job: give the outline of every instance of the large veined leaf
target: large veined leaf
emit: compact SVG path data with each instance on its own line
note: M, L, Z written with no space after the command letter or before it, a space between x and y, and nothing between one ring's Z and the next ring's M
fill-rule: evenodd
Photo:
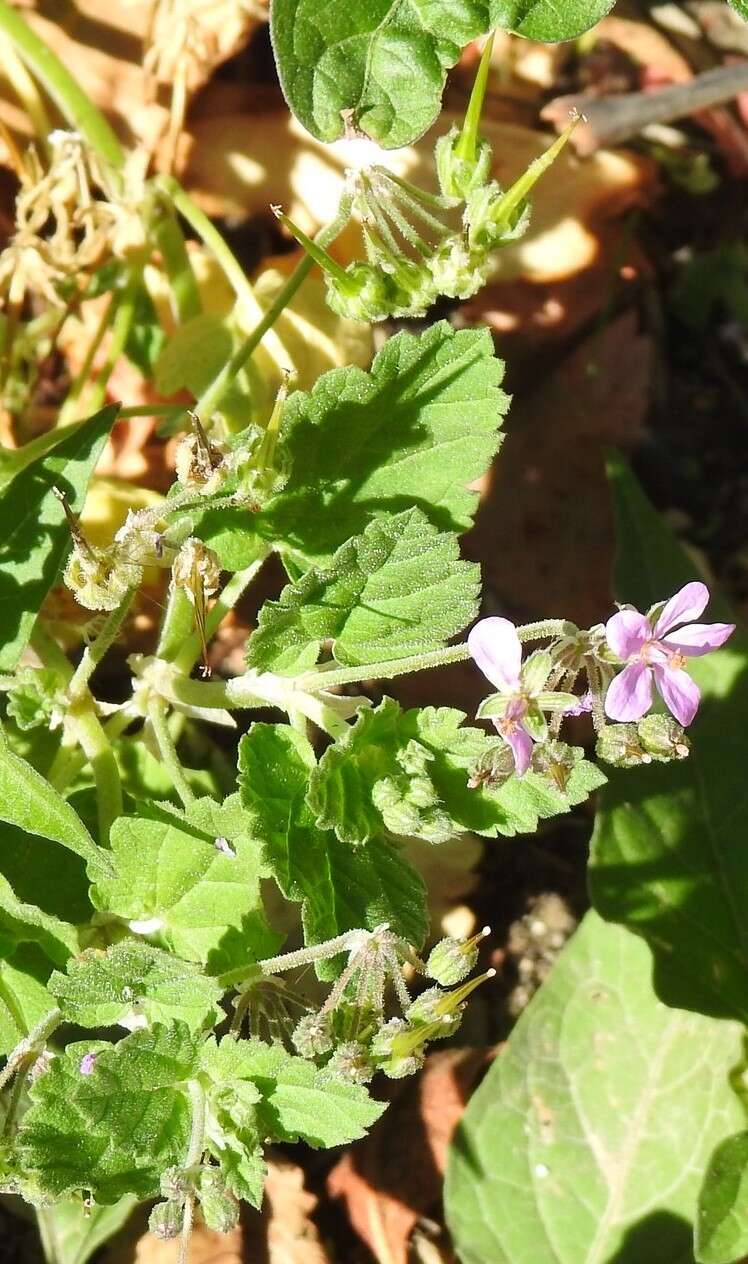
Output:
M55 1002L45 986L51 971L51 962L35 943L23 943L16 947L0 933L0 1054L7 1054L54 1008Z
M36 1210L41 1233L53 1252L56 1264L86 1264L97 1249L122 1228L136 1205L136 1198L128 1194L111 1206L99 1206L82 1200L64 1203Z
M300 564L325 563L340 545L361 533L373 518L419 508L438 529L463 532L471 523L478 495L467 486L486 470L498 445L498 431L509 400L499 386L504 372L487 329L455 331L445 322L438 322L418 337L403 332L388 340L367 373L353 365L323 373L310 392L297 391L289 397L283 412L281 448L288 475L285 485L260 513L250 515L245 508L207 511L197 529L202 538L220 550L239 525L246 536L249 526L279 547L284 556Z
M247 661L253 668L293 674L316 663L323 642L331 641L334 659L343 664L378 663L438 647L462 630L477 613L480 585L480 567L459 559L459 544L454 534L438 531L418 509L372 521L362 535L343 544L325 569L311 568L298 583L286 586L278 601L266 602L260 613L258 627L249 642Z
M438 112L447 69L455 64L464 45L498 25L533 39L552 42L575 38L610 11L615 0L326 0L272 0L271 31L282 87L290 106L307 129L325 142L339 138L348 123L389 148L408 144L426 130Z
M723 1141L717 1148L711 1159L700 1194L696 1236L696 1253L699 1264L730 1264L743 1259L748 1249L748 1217L745 1212L748 1201L748 1131L741 1131Z
M507 1043L471 1101L451 1148L446 1185L447 1218L463 1264L693 1264L692 1234L701 1175L716 1144L743 1121L743 1109L727 1078L742 1054L740 1025L666 1007L651 990L651 956L644 942L624 929L604 924L594 912L589 914L515 1027Z
M75 852L90 864L92 873L112 873L113 869L107 853L96 844L73 808L33 767L12 750L0 728L0 819L30 835L39 835Z
M0 649L0 671L10 671L15 667L27 642L42 602L55 581L70 542L70 535L62 505L52 491L55 486L65 493L74 512L81 511L89 480L118 412L118 405L109 405L82 424L70 428L71 432L56 446L23 468L0 492L0 612L2 616L2 645Z
M623 923L646 938L654 953L656 990L667 1003L711 1014L748 1020L748 925L743 913L748 887L748 796L745 771L748 766L748 637L737 632L722 651L689 661L689 669L702 688L703 706L691 729L692 747L689 758L677 764L612 771L598 815L591 856L590 887L593 902L603 917ZM616 587L618 597L645 608L694 577L693 568L628 471L616 465L613 479L619 546ZM729 612L715 600L704 618L729 619Z

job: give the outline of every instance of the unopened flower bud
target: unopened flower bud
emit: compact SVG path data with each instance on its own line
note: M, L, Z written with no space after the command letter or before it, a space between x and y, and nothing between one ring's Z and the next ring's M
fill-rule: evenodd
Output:
M329 1015L316 1012L303 1015L292 1034L291 1040L302 1057L313 1058L329 1052L333 1045Z
M151 1211L149 1218L149 1228L155 1237L161 1240L169 1240L178 1236L181 1232L184 1212L182 1202L168 1200L156 1204Z
M599 759L616 767L631 767L652 762L652 755L645 751L635 724L607 724L600 733L596 745L596 753Z
M637 725L638 736L644 751L658 762L668 762L686 758L690 750L690 742L682 726L672 716L661 714L651 714L640 720Z
M441 190L446 197L464 201L472 191L486 183L490 173L492 153L490 144L482 138L477 139L475 156L466 158L461 156L460 147L461 129L455 124L447 134L437 140L434 151L438 177Z
M426 961L426 973L445 987L450 987L459 983L471 973L477 963L479 942L490 933L489 927L484 927L479 933L468 939L444 938L435 945Z
M342 1079L355 1084L365 1084L372 1079L375 1069L364 1045L355 1041L350 1041L342 1044L337 1048L324 1069L331 1074Z
M240 1207L238 1199L228 1188L218 1168L207 1167L201 1170L198 1185L198 1191L203 1218L207 1227L213 1231L225 1234L231 1232L239 1223Z
M436 987L425 990L413 1001L406 1012L407 1021L416 1026L425 1024L436 1026L432 1039L441 1039L452 1035L459 1028L464 1005L458 1005L453 1012L444 1012L441 1006L449 994Z

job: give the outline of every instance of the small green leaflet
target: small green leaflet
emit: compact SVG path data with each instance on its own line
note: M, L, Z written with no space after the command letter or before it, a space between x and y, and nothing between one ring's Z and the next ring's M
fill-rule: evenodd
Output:
M441 321L419 336L403 332L389 339L374 360L369 374L352 365L322 374L311 392L294 392L284 405L281 456L289 471L286 485L259 514L249 514L246 509L207 511L197 529L208 543L229 533L232 523L247 533L251 528L279 547L283 555L305 568L311 563L325 564L340 545L363 532L370 520L418 507L439 530L463 531L470 525L478 497L467 485L486 471L498 445L497 431L509 400L499 388L504 365L495 356L488 330L455 330Z
M119 1023L166 1023L181 1021L193 1031L216 1020L216 1006L221 994L216 982L206 976L195 966L147 944L126 940L104 951L90 949L68 963L66 974L55 972L50 978L49 989L67 1020L84 1027L101 1027Z
M183 1087L197 1070L200 1037L192 1037L183 1023L167 1028L158 1025L132 1033L116 1045L89 1041L70 1045L35 1082L29 1091L32 1104L24 1118L17 1144L29 1174L35 1179L41 1192L56 1199L69 1197L82 1189L89 1190L97 1203L110 1204L131 1193L142 1199L157 1194L162 1171L184 1161L190 1130L191 1108ZM81 1073L82 1058L95 1053L91 1070Z
M615 0L327 0L272 0L271 33L283 91L292 110L308 130L323 141L332 141L343 135L347 121L389 149L407 144L424 132L438 113L446 72L458 60L462 47L498 25L533 39L550 42L575 38L609 12Z
M250 915L264 924L259 887L260 874L259 845L248 836L245 818L236 831L236 808L233 814L231 800L221 806L205 799L191 806L185 820L154 805L144 805L139 817L119 817L111 830L111 846L118 877L100 882L92 891L97 906L131 923L143 924L142 933L158 933L176 954L188 960L206 963L229 929L240 930ZM244 815L237 803L239 818Z
M393 844L381 838L372 838L365 848L354 849L331 831L317 829L312 811L305 802L310 773L315 769L314 752L306 739L288 726L255 723L241 742L239 761L241 792L245 806L252 815L256 834L263 840L264 858L285 898L301 902L305 942L315 944L355 928L374 929L384 922L416 948L422 944L427 928L425 892L422 880ZM319 964L320 977L330 977L329 963Z
M334 829L340 839L357 846L386 831L393 835L414 836L438 844L469 830L489 837L536 831L539 820L568 810L604 782L604 777L594 766L580 758L571 771L564 793L539 773L527 773L523 778L512 777L498 789L468 788L469 773L495 743L480 728L464 727L465 713L449 708L426 708L403 711L395 701L386 697L378 708L362 710L354 726L324 753L317 768L312 771L308 799L320 828Z
M118 412L119 405L109 405L81 425L75 425L60 443L21 470L0 492L0 611L3 629L3 643L0 649L0 671L9 672L16 666L28 640L42 602L55 582L70 543L70 535L62 505L52 492L54 485L66 493L72 510L77 513L82 509L88 483Z
M603 917L623 923L648 941L655 957L655 988L665 1002L717 1016L748 1020L748 931L740 893L748 888L748 806L744 773L748 763L748 638L738 631L720 652L689 660L689 670L702 688L703 706L689 732L692 743L690 757L680 763L611 771L609 786L602 798L591 853L590 890L593 903ZM616 463L612 470L619 545L616 586L619 598L634 602L641 609L669 595L695 576L690 563L625 466ZM704 619L729 619L729 613L714 600Z
M328 1147L345 1144L362 1137L383 1112L385 1104L372 1100L364 1086L344 1082L305 1059L288 1053L279 1043L271 1045L259 1040L238 1040L226 1035L217 1047L210 1041L205 1049L204 1065L218 1085L223 1085L222 1103L226 1108L228 1090L240 1093L243 1082L249 1082L254 1090L258 1123L262 1133L287 1142L303 1141L315 1147ZM243 1115L241 1096L237 1114Z
M748 1205L748 1131L742 1131L724 1140L712 1155L700 1194L696 1234L696 1256L699 1264L732 1264L743 1259L748 1251L748 1217L745 1210Z
M742 1056L742 1034L739 1025L672 1009L659 1002L651 987L651 957L645 943L624 929L604 924L594 912L589 914L528 1006L471 1101L451 1145L446 1182L447 1221L462 1264L684 1264L693 1261L692 1231L701 1174L715 1145L743 1121L743 1108L729 1084L729 1074Z
M0 819L26 832L58 843L76 853L88 862L94 875L113 872L111 862L106 852L97 846L75 811L31 765L12 751L0 727Z
M369 524L363 534L340 546L326 569L313 568L296 584L289 584L276 602L266 602L260 613L258 627L249 642L247 662L256 669L294 674L315 664L323 643L330 640L335 661L348 665L383 662L436 648L461 631L477 615L480 586L480 567L459 559L459 542L452 533L440 533L417 508L394 516L379 518Z

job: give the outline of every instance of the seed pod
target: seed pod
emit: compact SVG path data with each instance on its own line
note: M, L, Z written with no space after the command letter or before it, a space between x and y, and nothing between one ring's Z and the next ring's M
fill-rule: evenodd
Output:
M458 125L453 125L449 132L437 140L434 152L440 188L445 197L457 200L464 201L471 192L485 184L490 174L492 152L490 144L483 138L477 139L475 156L467 158L461 156L459 143L462 134Z
M225 452L223 448L210 441L196 413L189 412L193 428L192 433L184 435L178 442L175 454L175 469L177 480L184 486L190 488L200 487L209 495L218 488L222 478L221 468Z
M477 963L479 942L490 933L488 927L484 927L479 933L468 939L444 938L435 945L426 961L426 973L442 985L448 987L458 984L469 975Z
M375 1068L364 1045L355 1041L350 1041L342 1044L337 1048L324 1069L331 1074L355 1084L365 1084L371 1080L375 1072Z
M302 1057L313 1058L329 1052L333 1045L332 1035L330 1029L329 1017L318 1012L303 1015L293 1032L291 1040Z
M194 608L196 624L202 650L204 671L208 674L206 620L207 600L217 592L220 579L220 566L217 555L199 539L191 537L182 545L172 567L172 576L175 586L183 589Z
M638 736L644 751L658 762L668 762L686 758L690 750L690 743L684 729L669 715L655 714L644 717L637 725Z
M652 762L652 755L645 751L635 724L610 724L605 726L599 735L596 745L596 753L599 759L616 767L631 767Z

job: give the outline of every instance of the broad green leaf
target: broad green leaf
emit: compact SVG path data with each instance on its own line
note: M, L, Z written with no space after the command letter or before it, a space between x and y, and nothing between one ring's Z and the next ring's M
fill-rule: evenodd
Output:
M78 934L74 925L46 912L37 905L20 900L6 878L0 874L0 936L12 944L37 943L54 964L63 965L71 953L76 952L79 946Z
M246 809L252 814L255 833L263 840L264 858L285 898L301 903L305 942L318 943L354 928L374 929L386 921L397 934L418 948L423 941L427 927L424 882L395 846L381 837L371 839L366 847L354 849L329 830L318 829L305 798L316 759L308 741L288 726L256 723L241 741L239 763L241 792ZM318 969L323 976L328 972L323 962Z
M469 774L495 744L482 729L463 727L465 713L449 708L426 708L403 711L395 701L386 697L378 708L362 710L354 726L324 753L317 768L312 770L309 797L319 828L334 829L340 838L356 846L386 831L393 835L414 836L438 844L466 831L491 836L533 832L541 819L563 812L586 797L605 780L598 770L580 757L572 769L563 793L550 779L535 773L512 777L498 789L468 788Z
M706 1173L700 1194L696 1232L696 1256L699 1264L732 1264L743 1259L748 1251L748 1217L745 1210L748 1205L748 1131L742 1131L722 1141L713 1154Z
M12 751L0 727L0 819L32 835L39 835L63 846L76 853L89 863L92 874L109 873L113 870L107 853L97 846L75 811L45 779L23 759Z
M692 744L689 758L676 764L654 765L611 773L598 816L591 854L590 889L594 905L605 918L623 923L647 940L654 954L656 991L667 1003L719 1016L748 1020L748 926L743 915L742 892L748 890L748 800L744 778L748 760L748 637L737 632L722 651L689 660L688 669L702 688L703 706L689 733ZM613 479L619 546L616 587L618 597L644 607L668 596L694 575L692 567L628 470L616 465ZM716 600L704 616L706 620L730 617Z
M5 939L4 926L0 932L0 1054L8 1054L54 1006L54 1001L47 989L46 982L51 971L51 963L36 944L25 943L16 948L11 941Z
M194 965L147 944L126 940L104 951L90 949L68 963L66 975L56 971L50 978L49 989L67 1020L84 1027L100 1027L115 1024L184 1022L192 1031L215 1019L220 990L214 980L207 977Z
M307 129L321 140L333 141L342 135L347 121L388 148L408 144L426 130L438 112L447 69L456 63L463 46L498 25L534 39L552 42L575 38L610 11L615 0L327 0L272 0L271 31L282 86L289 105Z
M60 925L79 925L90 921L93 909L89 896L89 881L84 860L74 852L62 847L50 847L48 841L3 822L0 826L0 891L9 886L18 905L33 905L39 909L51 930ZM0 896L0 907L6 907L4 896ZM63 931L63 938L69 937Z
M80 1200L37 1209L36 1213L44 1234L45 1240L53 1244L55 1264L85 1264L97 1250L125 1225L138 1201L131 1195L127 1195L111 1206L101 1206Z
M70 543L70 535L62 505L51 490L55 486L66 493L73 512L81 512L88 483L118 412L118 405L109 405L82 425L73 427L65 440L21 470L0 493L0 605L3 631L0 652L0 671L12 671L28 641L36 617L46 595L55 582Z
M472 1100L451 1146L446 1183L447 1218L462 1264L686 1264L693 1262L692 1230L701 1175L715 1145L741 1123L744 1109L728 1084L729 1073L742 1056L740 1026L667 1007L657 1000L651 986L651 956L645 944L622 928L607 925L590 913L523 1014Z
M283 412L282 453L289 472L287 482L261 513L224 509L205 513L198 533L208 542L229 532L233 519L244 531L252 518L255 530L280 547L284 555L305 566L309 562L325 563L341 544L362 532L373 518L419 507L440 530L463 531L470 525L478 494L467 486L485 471L497 448L497 431L509 401L499 387L504 372L487 329L456 331L441 321L419 336L401 332L389 340L375 358L369 374L352 365L322 374L311 392L296 392L289 397Z
M226 1089L241 1092L242 1083L248 1081L256 1091L256 1107L258 1123L265 1135L288 1142L303 1140L314 1147L327 1147L345 1144L362 1137L383 1112L384 1104L372 1100L364 1086L344 1082L305 1059L288 1053L280 1044L269 1045L259 1040L241 1041L226 1035L217 1047L208 1044L204 1061L209 1073L222 1088L221 1103L227 1108ZM237 1113L242 1114L241 1096Z
M207 800L192 806L186 819L149 804L138 817L120 817L111 830L111 846L118 877L98 883L92 894L98 908L114 914L128 922L136 933L158 934L175 953L188 960L206 963L211 953L217 950L228 929L239 930L251 915L264 924L259 886L261 872L259 845L248 835L246 818L238 824L230 805L222 807Z
M24 1118L18 1144L27 1172L35 1179L41 1192L59 1200L88 1189L96 1202L110 1205L129 1193L143 1199L158 1192L161 1174L166 1168L183 1162L189 1140L191 1108L183 1087L196 1071L200 1038L191 1036L183 1024L167 1028L158 1026L134 1032L115 1046L91 1041L70 1045L33 1084L29 1091L32 1104ZM82 1072L83 1057L93 1052L93 1066Z
M247 662L256 669L295 673L316 663L323 642L331 641L334 659L348 665L382 662L439 647L469 624L477 612L480 587L480 567L459 559L459 544L454 534L438 532L421 511L413 508L401 514L372 521L362 535L341 546L326 569L313 568L296 584L288 584L277 602L266 602L260 613L258 627L249 642Z

